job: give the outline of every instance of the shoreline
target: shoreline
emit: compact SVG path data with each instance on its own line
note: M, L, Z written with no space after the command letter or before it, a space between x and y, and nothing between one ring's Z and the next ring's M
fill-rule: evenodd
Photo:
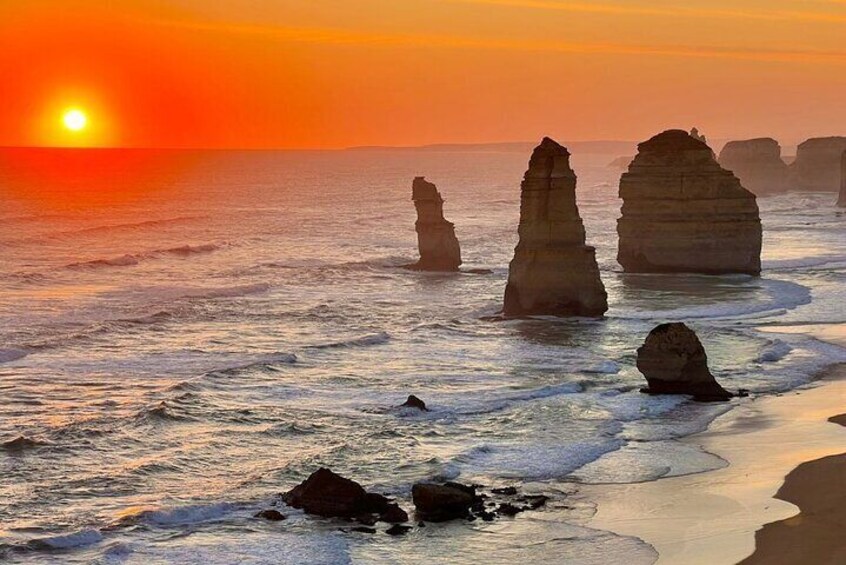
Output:
M596 503L596 514L583 525L638 538L651 545L659 555L657 562L694 564L739 563L756 552L757 532L767 524L780 523L801 514L801 509L786 500L774 498L788 476L800 466L829 457L845 456L846 429L835 422L834 418L842 418L846 396L846 363L828 368L813 382L786 393L752 398L716 419L706 431L679 440L728 460L729 466L717 470L643 483L606 485L582 485L581 495ZM812 332L819 339L845 346L846 325L834 325L826 328L825 336ZM791 328L766 328L766 331L798 331ZM770 542L760 541L761 548Z

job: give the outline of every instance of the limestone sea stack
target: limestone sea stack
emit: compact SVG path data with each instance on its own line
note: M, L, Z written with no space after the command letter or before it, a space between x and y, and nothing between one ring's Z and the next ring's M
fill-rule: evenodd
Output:
M726 169L730 170L737 176L744 187L757 195L762 195L783 192L789 189L789 168L781 157L781 147L776 140L769 138L758 138L754 139L728 142L723 148L719 156L719 164Z
M796 190L815 191L836 191L840 189L842 155L846 148L846 137L809 138L798 146L796 159L791 166L792 182L793 186Z
M716 401L729 399L733 396L718 384L708 368L706 352L695 332L682 323L669 323L657 326L648 335L644 343L637 351L637 367L647 380L649 386L641 391L651 394L688 394L701 401Z
M623 201L622 216L618 221L619 246L618 261L626 272L640 273L685 272L709 274L742 273L759 276L761 268L762 229L755 195L744 188L733 174L719 166L709 146L681 130L668 130L640 144L638 154L621 178L619 192Z
M841 184L838 202L837 205L840 207L846 207L846 151L844 151L841 158Z
M551 139L545 138L534 150L521 186L521 203L519 229L519 241L509 268L509 276L505 293L503 314L508 317L528 315L545 315L599 317L607 310L607 295L601 280L594 248L585 244L585 230L577 208L575 191L577 178L569 163L569 151Z
M424 177L416 177L413 182L412 189L412 196L417 212L417 220L415 225L418 237L418 245L420 256L419 261L410 267L418 270L433 271L457 271L462 262L459 243L454 231L454 224L445 219L443 213L443 200L435 184L426 181Z

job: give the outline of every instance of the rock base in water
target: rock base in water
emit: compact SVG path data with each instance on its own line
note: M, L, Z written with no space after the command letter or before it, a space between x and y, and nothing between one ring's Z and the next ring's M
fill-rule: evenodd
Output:
M719 164L726 169L734 173L739 179L743 187L758 195L770 194L787 191L790 186L789 169L786 163L781 159L781 148L776 140L769 138L758 138L741 141L730 141L723 147L719 157Z
M706 352L696 334L683 323L660 324L650 332L644 343L637 351L637 367L647 380L648 386L641 391L650 394L682 394L691 395L698 401L720 401L730 399L733 395L718 384L708 368Z
M799 144L795 161L790 165L792 186L795 190L814 191L839 191L841 184L841 176L842 156L846 149L846 136L838 137L812 138Z

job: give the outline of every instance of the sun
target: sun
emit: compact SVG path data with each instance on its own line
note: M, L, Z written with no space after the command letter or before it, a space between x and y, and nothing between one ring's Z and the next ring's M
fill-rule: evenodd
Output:
M76 132L84 130L89 122L85 112L79 109L73 108L65 111L62 117L62 122L65 128L71 131Z

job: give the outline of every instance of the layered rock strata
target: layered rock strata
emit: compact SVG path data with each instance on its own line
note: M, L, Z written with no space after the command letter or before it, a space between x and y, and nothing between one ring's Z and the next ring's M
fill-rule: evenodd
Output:
M454 224L445 219L443 213L443 199L437 189L436 185L426 181L424 177L416 177L413 182L412 189L412 196L417 212L417 220L415 225L418 237L418 244L420 260L409 268L428 271L457 271L462 262L459 242L455 234Z
M682 323L669 323L657 326L649 334L644 343L637 351L637 367L647 380L648 386L641 391L651 394L688 394L701 401L716 401L730 399L733 395L719 385L708 368L706 352L695 332Z
M728 142L723 148L719 156L719 164L726 169L730 170L737 176L744 187L757 195L763 195L786 191L789 187L789 168L781 157L781 148L776 140L769 138L759 138L755 139Z
M844 151L841 158L841 184L838 202L837 205L840 207L846 207L846 151Z
M503 315L510 317L528 315L582 316L592 317L601 316L607 309L607 295L601 280L594 248L585 244L585 230L577 208L575 192L577 178L569 163L569 151L553 140L546 138L534 150L521 186L521 203L519 229L519 241L509 268L509 276L505 293Z
M626 272L642 273L685 272L711 274L740 273L759 275L761 266L762 229L755 195L744 188L733 174L719 166L709 146L681 130L668 130L638 145L639 153L621 178L619 192L623 201L622 216L618 221L619 246L618 261Z
M792 187L797 190L816 191L839 191L841 182L841 165L842 155L846 148L846 137L811 138L798 145L796 159L790 167L791 171Z

